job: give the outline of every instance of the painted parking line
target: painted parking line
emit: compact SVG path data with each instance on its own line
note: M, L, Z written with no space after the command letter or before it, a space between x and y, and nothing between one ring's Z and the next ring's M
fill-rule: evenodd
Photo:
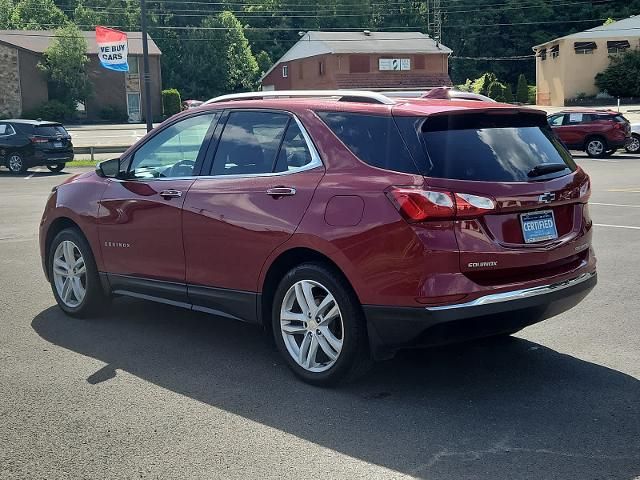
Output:
M612 192L635 193L640 193L640 187L635 186L633 187L628 187L620 188L608 189L605 191Z
M34 169L33 173L32 173L26 177L24 177L25 180L30 179L36 174L34 173L39 173L41 171L39 168L35 170Z
M608 206L619 207L623 207L640 208L640 205L619 204L609 203L608 203L589 202L589 205Z
M636 230L640 230L640 226L626 226L622 225L602 224L596 224L594 223L595 226L601 227L616 228L629 229Z

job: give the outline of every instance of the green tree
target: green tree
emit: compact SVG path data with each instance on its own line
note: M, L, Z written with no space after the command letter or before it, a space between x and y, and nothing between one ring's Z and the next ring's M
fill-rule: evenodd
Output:
M596 86L600 89L615 97L640 97L640 50L630 50L621 55L614 55L610 57L611 61L610 65L602 72L596 75L595 80Z
M77 102L84 102L91 93L91 85L85 67L89 60L86 54L87 48L86 40L76 26L71 23L56 31L56 38L44 53L43 62L38 65L46 73L52 85L49 93L51 98L58 100L74 110Z
M14 7L13 0L0 0L0 29L12 29L12 15Z
M504 93L504 101L507 103L513 103L514 101L514 97L512 91L512 87L510 83L505 84Z
M266 51L262 50L256 54L255 58L258 66L258 71L260 76L267 72L271 67L274 64L269 55Z
M496 80L490 84L487 92L487 96L499 102L504 101L504 95L503 93L504 87L501 83Z
M525 104L528 103L528 86L526 78L524 74L520 74L518 78L516 93L516 102Z
M54 29L67 23L68 19L61 9L57 7L53 0L19 0L14 7L11 16L11 23L13 28L31 30L39 30Z

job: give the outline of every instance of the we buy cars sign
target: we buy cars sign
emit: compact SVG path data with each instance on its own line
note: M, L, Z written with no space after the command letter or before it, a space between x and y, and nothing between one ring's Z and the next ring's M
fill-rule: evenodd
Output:
M101 26L96 26L96 40L98 47L98 56L103 67L111 70L129 72L127 57L128 50L127 33Z

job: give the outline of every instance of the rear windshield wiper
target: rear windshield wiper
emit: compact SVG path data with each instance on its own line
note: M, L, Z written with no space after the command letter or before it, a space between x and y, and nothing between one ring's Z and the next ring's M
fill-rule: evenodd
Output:
M567 164L561 163L550 163L546 164L540 164L531 169L528 173L528 177L536 177L564 170L568 168Z

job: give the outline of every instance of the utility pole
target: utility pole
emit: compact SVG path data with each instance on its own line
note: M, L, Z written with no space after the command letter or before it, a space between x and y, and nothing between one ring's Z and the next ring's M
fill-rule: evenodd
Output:
M147 32L147 21L146 4L145 0L140 0L141 12L141 27L142 35L143 57L143 82L145 105L145 115L147 130L147 132L151 131L153 127L152 119L151 92L151 79L149 71L148 45Z
M438 43L442 43L442 19L441 0L427 0L428 31L432 38Z

